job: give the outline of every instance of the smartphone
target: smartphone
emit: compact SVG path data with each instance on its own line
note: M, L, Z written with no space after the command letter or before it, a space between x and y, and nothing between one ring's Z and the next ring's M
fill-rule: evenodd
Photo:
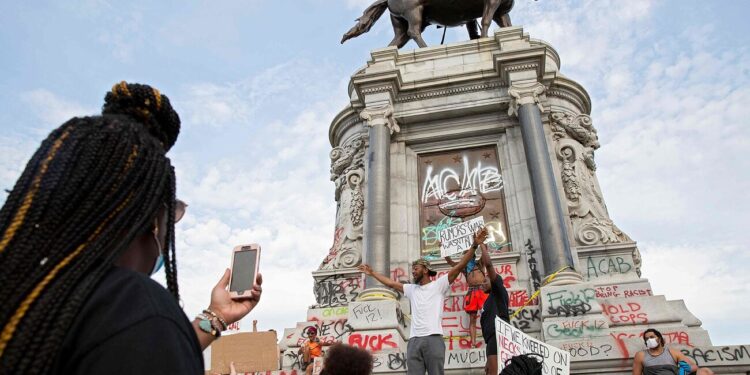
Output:
M230 297L235 299L246 298L251 298L251 292L255 283L256 276L258 272L259 260L261 248L259 244L237 245L233 250L233 254L231 270L231 278L229 287Z

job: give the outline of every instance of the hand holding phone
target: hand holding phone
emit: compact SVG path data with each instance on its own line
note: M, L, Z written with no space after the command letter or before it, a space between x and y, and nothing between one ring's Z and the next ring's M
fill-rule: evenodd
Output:
M260 245L255 244L244 245L236 246L233 251L231 280L229 286L230 297L234 299L252 298L252 290L255 285L256 276L258 273L260 252L261 250Z
M236 246L233 250L233 254L231 270L227 269L219 282L212 290L211 297L210 309L221 316L230 324L239 320L249 313L259 302L262 292L262 277L258 272L260 249L258 244Z

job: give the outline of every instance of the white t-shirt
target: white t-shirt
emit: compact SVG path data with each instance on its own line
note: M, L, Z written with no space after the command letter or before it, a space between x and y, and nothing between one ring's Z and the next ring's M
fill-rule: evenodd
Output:
M448 276L444 275L436 280L425 285L411 284L404 284L404 294L410 301L412 321L411 319L410 337L422 337L434 334L443 334L442 323L444 299L450 292L450 285L448 281Z

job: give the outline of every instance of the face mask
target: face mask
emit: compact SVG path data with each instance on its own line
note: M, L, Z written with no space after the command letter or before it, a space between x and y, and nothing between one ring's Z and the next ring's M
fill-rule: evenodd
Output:
M656 338L649 338L648 340L647 338L646 344L649 349L653 349L657 347L658 346L658 342Z
M153 233L154 239L156 242L159 254L155 261L151 274L152 275L159 271L162 267L164 263L161 244L158 238L156 233Z

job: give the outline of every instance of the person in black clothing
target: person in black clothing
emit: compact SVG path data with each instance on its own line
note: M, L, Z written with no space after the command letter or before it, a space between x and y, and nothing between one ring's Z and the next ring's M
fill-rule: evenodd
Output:
M504 321L509 322L509 313L508 308L509 298L507 290L504 286L502 277L496 273L490 257L488 253L487 246L483 244L481 258L486 270L487 280L483 285L484 289L489 295L483 306L480 321L483 337L486 344L486 348L487 358L485 368L485 374L490 374L494 375L498 374L497 357L497 346L495 332L495 318L499 317Z
M179 117L166 97L150 86L120 82L106 96L101 116L76 117L52 131L28 163L0 211L0 374L203 374L202 351L230 324L240 319L256 306L261 296L260 274L250 299L234 301L226 289L231 274L228 269L212 291L209 307L191 323L180 308L174 242L174 225L184 213L186 205L176 199L174 170L166 153L176 141L180 126ZM150 278L163 264L165 268L167 290Z

